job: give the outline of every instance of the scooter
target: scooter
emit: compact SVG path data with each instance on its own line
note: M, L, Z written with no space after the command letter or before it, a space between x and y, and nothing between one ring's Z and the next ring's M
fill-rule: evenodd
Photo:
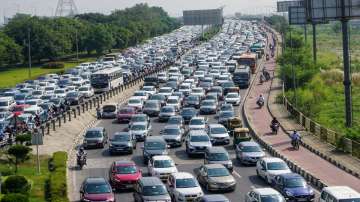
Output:
M77 164L79 169L80 169L81 171L84 166L85 164L86 166L86 155L85 154L80 156L78 154L77 159Z
M276 124L274 124L270 125L270 127L272 131L273 134L277 134L278 133L279 125L277 122Z
M257 102L257 106L258 105L260 109L264 106L264 101L260 100L258 100Z

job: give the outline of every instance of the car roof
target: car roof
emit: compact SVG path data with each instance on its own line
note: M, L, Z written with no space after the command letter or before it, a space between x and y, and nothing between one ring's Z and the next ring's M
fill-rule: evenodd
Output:
M260 195L268 195L279 194L279 192L272 188L257 188L252 190Z
M102 127L95 127L87 129L87 131L102 131L105 129Z
M296 173L286 173L278 175L281 176L287 179L296 178L304 178L302 176Z
M284 162L282 159L273 157L265 157L261 159L263 160L267 163L272 162Z
M180 129L180 125L170 124L172 125L167 125L163 128L166 129Z
M219 168L225 168L224 165L220 164L205 164L204 167L208 168L206 169Z
M156 155L151 158L154 160L172 160L172 158L170 156L166 155Z
M243 146L261 146L259 144L253 141L246 141L238 143L241 144Z
M202 200L203 200L207 202L212 202L225 201L229 201L229 199L225 196L221 194L212 194L208 195L204 195L202 198Z
M206 136L204 135L208 136L205 130L190 130L189 133L190 136Z
M134 165L136 165L135 162L128 160L117 160L119 161L115 161L115 165L118 166Z
M359 198L357 197L360 197L360 193L357 192L351 188L346 186L329 186L331 187L326 187L322 190L325 191L333 196L338 199Z
M107 182L104 178L100 177L89 177L85 179L86 183L107 183Z
M150 186L163 185L162 181L157 177L144 177L140 178L139 182L144 186Z
M207 148L207 152L210 153L228 153L226 149L224 147L220 146L215 146L217 147L211 147Z
M165 142L164 138L161 136L147 136L145 140L146 141L161 141Z
M224 128L226 128L221 124L209 124L209 128L221 128L219 127Z
M185 172L176 172L178 173L173 173L172 176L176 179L183 179L194 178L194 177L191 173Z

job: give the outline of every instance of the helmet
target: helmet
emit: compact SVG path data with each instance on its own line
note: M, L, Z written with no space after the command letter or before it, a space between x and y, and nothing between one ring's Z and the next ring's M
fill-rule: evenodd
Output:
M79 150L80 152L84 152L84 148L82 147L80 147Z
M297 130L294 130L294 133L297 133Z

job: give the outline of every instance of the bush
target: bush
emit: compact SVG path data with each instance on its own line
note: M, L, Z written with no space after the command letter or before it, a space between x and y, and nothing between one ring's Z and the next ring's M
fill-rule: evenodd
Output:
M17 193L14 193L10 194L6 194L1 200L1 202L29 202L29 198L25 195Z
M66 171L67 153L65 152L54 152L52 160L48 163L52 165L53 170L50 176L49 183L49 201L54 202L66 202L70 200L67 197L67 190L66 175Z
M24 134L16 136L16 142L20 142L22 144L25 142L31 142L31 138L32 139L30 132L29 134Z
M4 182L2 186L3 192L6 194L11 193L15 193L28 194L30 190L31 186L27 179L23 176L17 175L11 175L13 176L9 176Z
M55 152L53 155L53 156L52 160L56 171L57 168L66 168L67 157L67 153L65 152Z
M63 69L65 66L66 65L62 62L48 62L50 63L45 63L43 66L43 68L50 69Z
M15 171L10 167L2 167L1 169L0 167L0 172L2 176L8 176L16 174L15 173Z

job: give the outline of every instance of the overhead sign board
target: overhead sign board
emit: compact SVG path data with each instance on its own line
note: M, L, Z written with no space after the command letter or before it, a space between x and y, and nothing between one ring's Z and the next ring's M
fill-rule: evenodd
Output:
M210 9L208 10L189 10L183 11L183 20L185 25L219 25L223 24L223 10L221 9Z
M303 25L307 23L306 16L306 12L304 7L298 6L293 6L289 7L288 16L289 14L289 24L292 25Z
M299 6L303 6L303 1L301 0L296 0L294 1L278 1L277 4L277 12L287 12L289 11L289 7Z
M307 0L306 5L307 10L309 19L314 22L333 20L338 20L342 18L346 18L351 19L356 18L360 18L360 0Z

